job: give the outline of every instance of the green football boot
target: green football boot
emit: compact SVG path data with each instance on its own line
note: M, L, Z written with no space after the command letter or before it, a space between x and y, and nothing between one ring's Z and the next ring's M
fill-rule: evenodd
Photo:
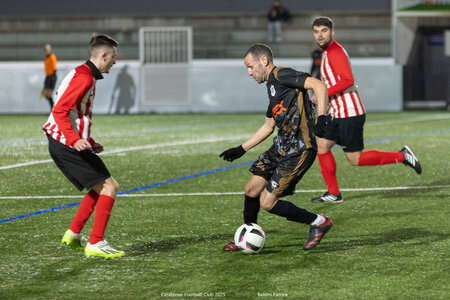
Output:
M73 233L70 229L66 231L62 239L62 243L68 245L70 249L74 250L75 251L83 251L84 249L81 245L81 243L80 238L81 238L80 234L77 234Z
M103 240L99 242L94 244L87 243L85 249L84 247L84 252L87 257L102 257L106 259L122 257L126 254L122 251L117 250L111 247L106 240Z

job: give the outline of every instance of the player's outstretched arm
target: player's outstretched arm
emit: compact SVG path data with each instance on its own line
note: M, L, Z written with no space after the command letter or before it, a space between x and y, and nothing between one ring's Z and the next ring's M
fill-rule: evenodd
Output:
M223 159L231 162L232 161L242 156L249 150L257 145L263 141L273 133L275 125L275 121L271 118L266 118L265 123L256 131L254 135L241 145L237 147L231 148L227 150L220 154L220 157L223 157Z
M313 90L314 96L315 96L315 100L318 106L317 112L318 116L325 115L327 114L328 98L327 88L325 84L319 80L316 79L312 77L307 77L303 86L307 89Z
M327 89L326 85L322 82L312 77L308 77L305 81L304 85L306 89L312 89L314 93L315 101L317 105L317 109L318 115L317 122L314 131L315 135L319 137L323 137L325 132L326 118L328 102L328 96Z
M266 117L265 122L255 133L252 137L242 144L242 145L246 152L262 142L263 141L273 133L275 126L275 122L273 118Z

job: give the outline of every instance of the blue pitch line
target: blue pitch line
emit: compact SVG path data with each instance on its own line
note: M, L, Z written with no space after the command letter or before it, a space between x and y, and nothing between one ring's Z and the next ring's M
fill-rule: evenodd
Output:
M173 179L141 187L124 191L118 193L118 195L128 194L139 191L147 189L180 181L198 177L223 171L251 164L255 161L249 161L243 163L231 165L224 167L207 171L194 174ZM6 219L0 220L0 224L37 215L49 212L51 212L75 206L80 205L81 202L73 203L61 206L35 212Z
M3 223L10 222L16 220L25 218L49 212L56 211L62 209L71 207L79 205L82 202L78 202L74 203L61 206L48 209L39 211L32 213L18 216L6 219L0 220L0 224Z
M252 164L254 161L249 161L243 163L232 165L204 172L194 174L169 180L158 183L128 190L124 191L118 193L118 195L131 193L151 188L176 182L189 179L198 177L223 171L230 169Z

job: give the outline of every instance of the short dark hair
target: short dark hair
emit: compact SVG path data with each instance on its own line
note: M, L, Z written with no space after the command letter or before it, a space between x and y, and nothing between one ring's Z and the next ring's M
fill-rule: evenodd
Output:
M272 61L273 63L273 56L272 51L267 45L259 43L255 43L257 44L253 44L247 51L244 57L251 53L254 58L258 60L259 60L262 55L265 55L271 63Z
M333 29L334 29L334 23L332 19L328 17L324 16L319 16L313 21L312 26L314 29L314 26L325 26L329 28L330 30Z
M94 34L91 39L89 45L89 54L92 55L98 48L106 46L107 47L116 47L120 44L118 42L107 35L103 34Z

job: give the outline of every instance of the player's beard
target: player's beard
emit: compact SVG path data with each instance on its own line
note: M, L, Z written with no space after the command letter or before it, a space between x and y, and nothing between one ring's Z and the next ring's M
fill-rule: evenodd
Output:
M264 82L264 78L263 77L259 77L257 80L257 83L260 84Z
M264 77L260 77L259 79L258 77L257 83L260 84L265 82L266 81Z
M261 73L255 75L257 75L254 79L256 80L258 84L260 84L264 82L265 82L265 75L263 71L261 71Z
M323 40L324 42L321 46L319 42L316 42L316 44L323 50L328 48L330 44L333 39L330 37L329 39L325 39Z

